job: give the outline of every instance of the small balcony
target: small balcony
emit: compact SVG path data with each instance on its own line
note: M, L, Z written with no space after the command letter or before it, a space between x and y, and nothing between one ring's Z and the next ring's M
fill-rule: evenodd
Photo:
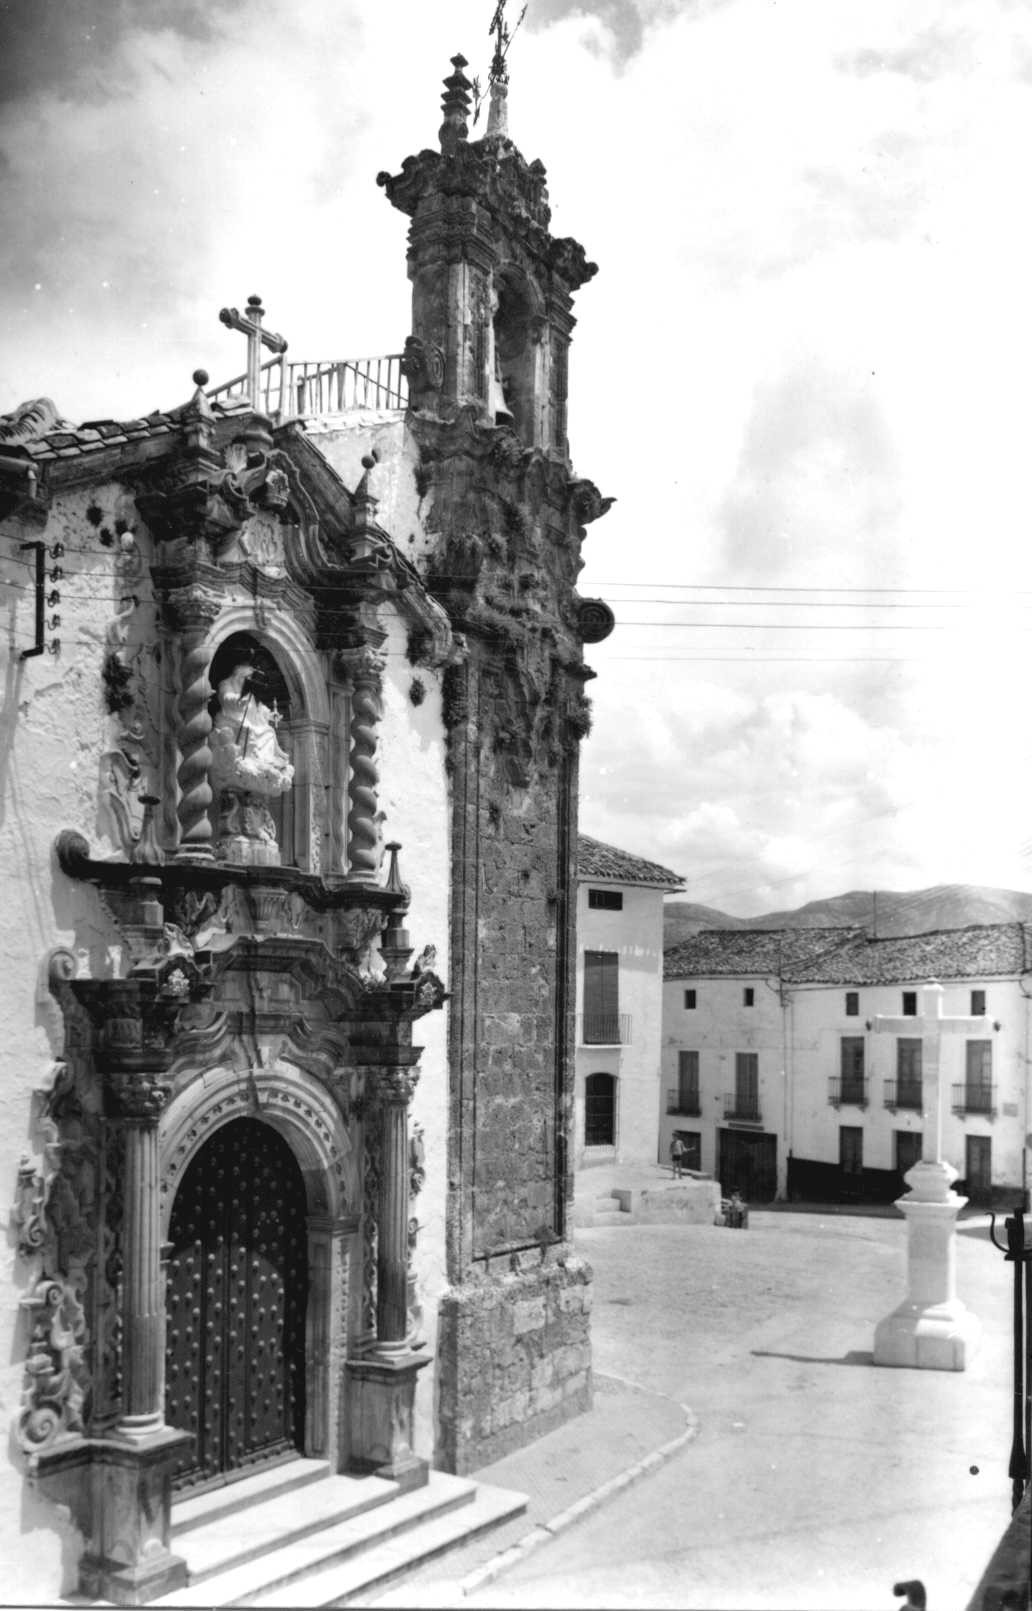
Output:
M666 1111L667 1115L677 1115L697 1117L701 1115L701 1108L699 1095L697 1091L684 1091L676 1089L668 1089Z
M837 1108L844 1105L866 1108L868 1104L868 1081L865 1077L848 1076L829 1078L829 1104Z
M992 1118L996 1117L996 1087L989 1084L963 1084L953 1084L952 1091L952 1112L957 1115L975 1114Z
M583 1014L578 1022L578 1044L585 1046L616 1046L629 1044L631 1037L631 1016L626 1014Z
M885 1109L923 1111L922 1081L917 1080L884 1081L884 1105Z
M762 1122L758 1096L752 1094L731 1092L724 1094L724 1119L756 1123Z

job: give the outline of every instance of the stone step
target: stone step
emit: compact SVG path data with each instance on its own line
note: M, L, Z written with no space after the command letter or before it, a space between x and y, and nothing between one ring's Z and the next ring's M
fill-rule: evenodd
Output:
M396 1576L465 1537L515 1513L527 1503L522 1496L507 1495L498 1515L483 1516L483 1505L476 1507L477 1485L467 1480L431 1471L427 1486L401 1494L396 1485L377 1478L329 1477L294 1496L282 1495L270 1505L258 1504L227 1519L238 1524L228 1530L225 1516L218 1525L223 1537L217 1546L206 1541L204 1527L187 1534L180 1544L173 1534L172 1549L185 1557L190 1573L190 1584L152 1603L161 1606L221 1607L327 1603L323 1591L327 1582L346 1571L342 1594L362 1593L370 1580ZM400 1537L451 1516L455 1531L448 1541L440 1541L432 1531L422 1545L417 1538L405 1545ZM355 1489L363 1489L368 1497L360 1504ZM215 1548L221 1553L222 1565L214 1566ZM467 1525L461 1513L470 1511Z
M614 1207L607 1209L595 1209L590 1223L596 1227L608 1225L628 1224L628 1216L622 1209Z
M331 1471L328 1462L298 1457L262 1470L250 1476L198 1494L188 1494L173 1501L171 1516L172 1531L179 1542L191 1530L275 1496L287 1490L292 1490L327 1477Z
M187 1560L190 1585L200 1584L231 1567L240 1567L384 1505L395 1499L399 1492L398 1484L373 1476L326 1476L319 1482L279 1491L269 1498L258 1498L249 1506L215 1514L180 1536L173 1511L172 1550Z
M381 1593L435 1559L525 1512L527 1501L525 1496L480 1484L471 1502L453 1511L433 1517L370 1548L350 1560L344 1560L290 1586L289 1606L301 1608L374 1603ZM282 1595L274 1591L246 1603L254 1607L271 1608L284 1605Z

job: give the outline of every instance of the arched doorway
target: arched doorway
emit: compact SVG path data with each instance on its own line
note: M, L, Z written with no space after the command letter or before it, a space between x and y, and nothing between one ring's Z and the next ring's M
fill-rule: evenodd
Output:
M190 1162L176 1195L169 1227L166 1366L166 1420L170 1426L192 1433L193 1443L184 1451L175 1481L178 1489L210 1485L247 1474L258 1464L289 1457L304 1447L305 1407L305 1348L308 1284L305 1180L288 1144L276 1130L253 1118L238 1118L220 1127Z
M610 1074L599 1072L587 1076L585 1083L585 1146L613 1146L615 1142L616 1078Z

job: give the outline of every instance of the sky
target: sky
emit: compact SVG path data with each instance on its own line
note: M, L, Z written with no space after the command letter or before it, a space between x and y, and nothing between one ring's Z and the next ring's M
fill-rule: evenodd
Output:
M582 755L581 829L682 873L690 898L744 917L853 889L909 889L959 882L1032 889L1031 736L1025 696L1032 597L1025 442L1030 426L1032 235L1026 169L1032 142L1032 15L1021 0L533 0L510 51L510 132L526 157L547 164L554 233L577 237L601 271L577 296L568 421L575 468L618 502L587 534L581 592L609 599L619 624L607 643L589 648L595 723ZM491 0L0 0L0 412L47 394L67 419L126 418L187 400L196 366L223 380L242 370L241 340L218 324L218 309L257 292L296 359L398 352L410 327L404 219L387 204L374 176L437 139L442 81L457 50L486 79Z

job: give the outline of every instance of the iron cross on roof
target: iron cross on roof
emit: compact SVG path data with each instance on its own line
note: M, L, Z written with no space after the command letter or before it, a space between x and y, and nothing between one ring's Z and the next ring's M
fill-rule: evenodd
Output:
M889 1033L901 1037L920 1037L922 1044L922 1077L934 1085L934 1135L923 1132L922 1154L924 1161L940 1163L943 1159L943 1098L940 1068L941 1039L945 1036L980 1036L986 1039L998 1025L985 1016L943 1016L944 988L938 981L932 980L920 989L921 1014L901 1016L878 1015L868 1021L868 1027L876 1032Z
M246 335L248 344L247 359L247 394L252 405L258 406L261 394L261 349L263 344L275 354L285 353L288 343L282 336L262 328L262 321L265 312L259 295L251 295L247 301L247 313L242 315L237 308L222 308L219 314L220 321L228 328L240 331Z

